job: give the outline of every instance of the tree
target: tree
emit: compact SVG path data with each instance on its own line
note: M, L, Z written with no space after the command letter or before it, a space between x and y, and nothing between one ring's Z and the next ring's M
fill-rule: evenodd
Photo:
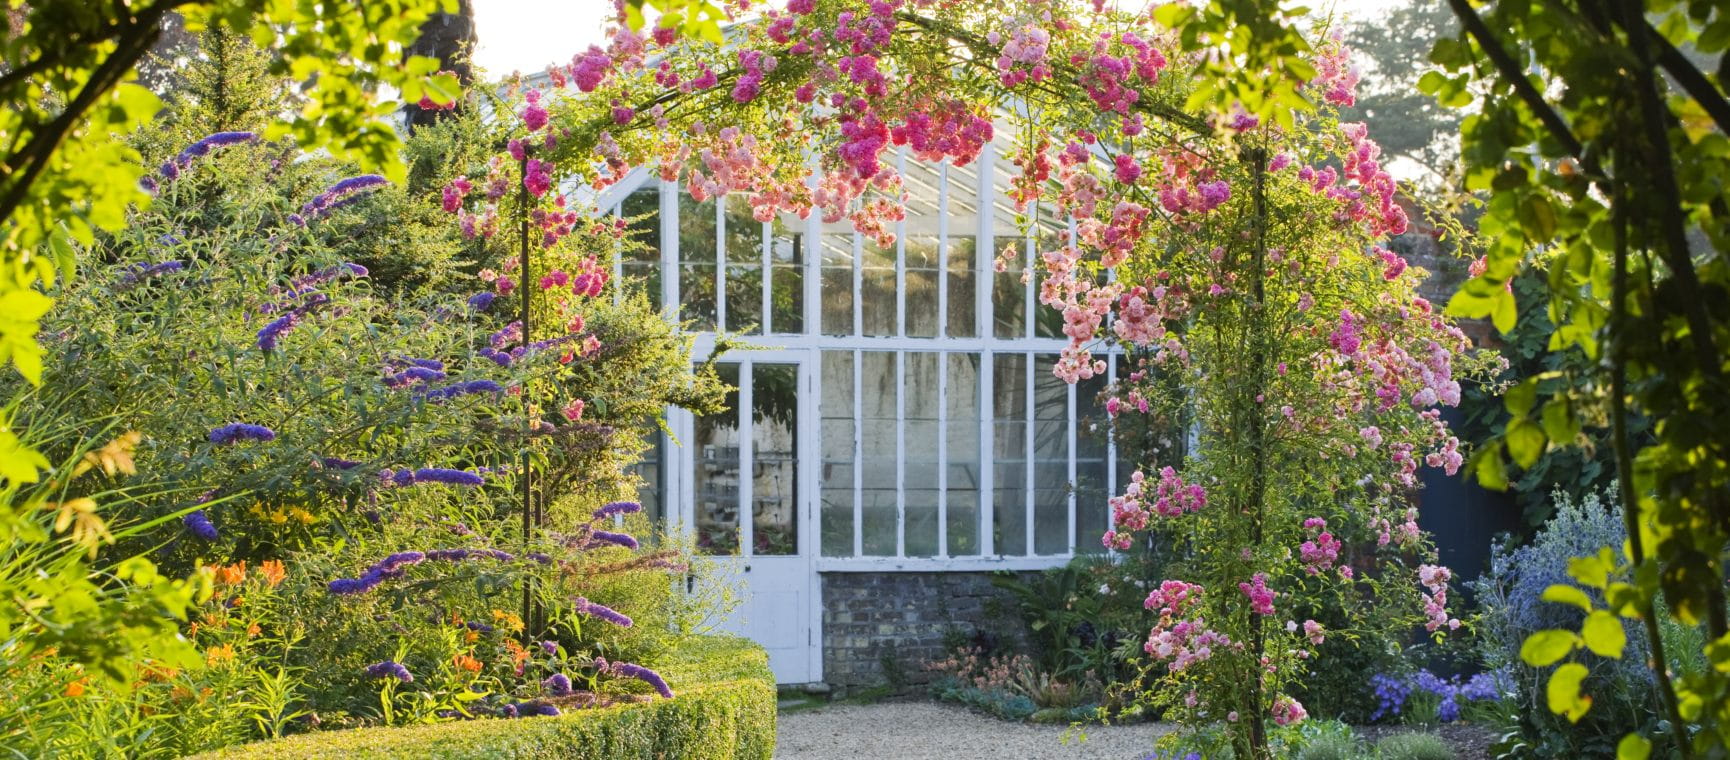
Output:
M468 88L474 82L474 71L471 57L476 41L474 12L471 0L458 0L456 11L436 13L422 24L419 36L405 53L410 56L422 56L438 60L441 70L451 72L461 87ZM404 106L407 128L412 133L416 128L438 123L451 109L425 107L411 101Z
M1417 90L1417 82L1427 67L1413 65L1424 59L1436 40L1457 34L1458 26L1451 12L1441 4L1418 2L1399 5L1381 17L1356 21L1347 26L1344 40L1367 61L1363 83L1356 105L1343 109L1341 119L1372 123L1385 156L1402 159L1427 172L1419 187L1434 191L1447 181L1451 166L1458 156L1456 138L1461 115L1455 110L1442 107L1435 99Z
M1436 44L1431 57L1448 71L1426 74L1421 85L1447 106L1475 106L1460 128L1467 189L1489 195L1480 235L1487 248L1471 280L1448 306L1453 314L1490 317L1504 333L1514 327L1519 309L1510 282L1529 255L1540 256L1549 272L1548 316L1556 325L1551 351L1579 350L1598 363L1596 371L1563 384L1539 375L1508 391L1504 401L1512 418L1501 440L1477 453L1472 464L1481 482L1494 487L1506 483L1504 457L1528 467L1549 447L1574 445L1590 425L1609 428L1629 541L1624 554L1610 547L1571 568L1578 584L1607 590L1609 609L1597 609L1576 589L1555 589L1555 601L1580 605L1587 616L1581 631L1544 631L1527 642L1526 660L1537 667L1559 663L1577 648L1620 657L1618 615L1643 620L1653 648L1654 676L1671 734L1663 738L1682 758L1723 756L1730 741L1730 622L1725 599L1725 550L1730 541L1730 391L1726 386L1725 347L1730 340L1730 270L1721 253L1730 243L1730 212L1722 179L1730 173L1730 106L1722 88L1728 57L1721 57L1717 72L1702 71L1684 51L1723 56L1730 47L1730 17L1722 3L1567 0L1541 4L1497 3L1482 15L1465 0L1449 0L1463 31ZM1711 669L1682 679L1669 674L1657 615L1659 598L1679 622L1704 628ZM1573 718L1590 709L1590 695L1579 692L1585 665L1560 663L1549 682L1550 707ZM1631 734L1622 741L1621 757L1646 757L1651 739ZM1628 427L1634 413L1653 420L1651 438L1636 441Z

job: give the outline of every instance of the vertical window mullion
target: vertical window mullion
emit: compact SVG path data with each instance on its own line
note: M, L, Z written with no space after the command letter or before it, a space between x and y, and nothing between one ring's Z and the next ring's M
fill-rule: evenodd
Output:
M938 200L937 213L938 233L937 284L937 321L936 336L941 339L949 336L948 320L948 289L947 278L949 247L948 234L948 208L949 162L944 162L938 166Z
M863 556L863 479L862 475L864 466L862 447L864 424L863 412L862 369L863 352L854 349L852 367L854 433L853 458L854 462L853 473L853 557Z
M723 194L715 197L715 221L716 227L715 254L716 319L715 328L716 332L726 332L728 327L725 274L727 266L726 249L727 234L725 213L727 196Z
M1024 474L1025 482L1024 507L1026 516L1024 525L1025 555L1031 557L1036 555L1034 530L1036 523L1035 439L1036 423L1035 365L1037 354L1029 352L1024 354L1026 358L1024 370L1025 394L1026 400L1024 413L1025 429L1025 463Z
M761 247L761 275L760 279L761 315L760 334L767 335L772 334L772 293L774 274L771 264L772 260L771 244L772 236L772 222L766 222L761 225L760 237Z
M1023 276L1025 327L1024 337L1032 339L1036 336L1036 294L1039 277L1036 268L1036 239L1038 231L1039 207L1038 201L1034 201L1030 206L1031 212L1030 220L1024 243Z
M977 197L977 225L975 243L975 308L976 334L983 341L994 337L992 293L995 286L995 242L992 236L992 217L995 212L994 174L997 153L995 143L987 142L976 162Z
M895 304L896 324L893 335L907 336L906 321L906 215L902 214L902 219L895 223L896 237L895 252ZM896 155L897 171L899 176L905 177L906 149L902 148ZM896 366L901 364L899 357Z
M739 408L735 412L738 416L736 423L739 433L739 473L737 487L738 508L736 518L742 556L751 557L754 553L754 496L753 492L754 428L753 410L754 406L754 365L749 361L740 363Z
M853 320L853 336L864 336L863 313L862 259L863 247L861 234L856 229L852 234L852 246L853 254L852 258L853 292L852 298Z
M804 316L802 322L804 335L822 335L821 260L823 253L821 243L821 213L814 211L805 218L804 250L803 263L805 268L803 280L804 296L802 305ZM808 168L807 187L814 191L817 187L819 174L815 154L811 153L807 162Z
M979 441L980 449L978 479L979 483L979 544L982 557L996 556L994 529L994 435L993 431L994 417L994 353L988 349L982 353L978 371L980 386Z
M679 306L679 220L678 185L674 182L660 182L659 189L661 256L662 275L661 280L660 309L665 314L677 315Z
M1119 492L1117 482L1117 452L1115 420L1108 416L1104 422L1107 426L1106 469L1106 497L1116 496ZM1108 353L1108 387L1117 378L1119 354L1114 351ZM1116 527L1114 510L1107 508L1107 526L1113 531Z

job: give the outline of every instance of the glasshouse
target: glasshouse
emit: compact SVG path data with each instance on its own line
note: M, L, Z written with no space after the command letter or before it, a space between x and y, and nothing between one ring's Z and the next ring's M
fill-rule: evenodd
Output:
M1715 2L1458 0L1306 6L1263 0L648 0L555 4L518 0L42 2L11 2L1 51L0 286L0 590L0 753L11 757L785 759L854 758L1198 760L1717 758L1730 750L1730 295L1730 10Z

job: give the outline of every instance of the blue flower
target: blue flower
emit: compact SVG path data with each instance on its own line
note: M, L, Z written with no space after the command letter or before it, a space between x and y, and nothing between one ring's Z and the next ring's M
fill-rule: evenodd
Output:
M414 678L404 665L390 660L386 660L369 666L364 670L367 676L374 679L393 678L402 682L412 682Z
M613 544L634 550L639 547L638 541L633 537L627 534L613 532L601 530L596 530L591 533L592 540L600 542Z
M600 521L618 515L641 512L642 508L641 503L625 501L616 501L607 504L595 510L592 515L592 521Z
M183 525L195 535L205 541L215 541L218 537L218 532L203 510L197 510L185 515L182 519Z
M479 486L484 485L485 481L483 477L474 473L456 469L438 468L421 468L413 472L413 482L439 482L453 485L470 486Z
M474 295L467 299L467 303L472 310L479 312L483 312L489 310L496 298L495 293L488 291L482 291Z
M215 444L222 445L247 440L262 441L267 442L276 439L276 433L269 428L259 425L235 422L213 429L208 436L209 441Z
M562 673L556 673L541 682L548 692L555 696L567 696L573 693L572 683L568 676Z
M632 627L633 623L632 619L621 613L606 606L591 602L581 596L574 601L573 610L579 613L604 620L624 628Z
M629 663L612 663L610 669L614 674L625 677L633 678L648 684L664 698L672 699L674 694L665 681L657 672L641 666Z
M361 195L389 184L384 177L374 174L369 174L348 178L340 181L305 204L298 214L291 215L290 220L297 225L304 225L309 221L319 219L333 210L357 201Z
M429 401L436 402L464 395L483 393L497 393L505 390L497 383L490 380L474 380L454 384L435 389L427 390L417 395Z

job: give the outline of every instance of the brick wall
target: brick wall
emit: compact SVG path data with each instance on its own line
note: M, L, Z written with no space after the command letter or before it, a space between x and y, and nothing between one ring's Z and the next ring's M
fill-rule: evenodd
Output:
M966 633L983 632L1000 640L1020 638L1019 619L1005 613L1009 608L990 600L1007 600L1006 594L993 587L988 572L848 572L820 574L823 615L823 665L825 682L839 694L885 684L890 679L883 660L891 658L908 686L929 682L924 663L944 657L943 639L946 629L959 628Z

